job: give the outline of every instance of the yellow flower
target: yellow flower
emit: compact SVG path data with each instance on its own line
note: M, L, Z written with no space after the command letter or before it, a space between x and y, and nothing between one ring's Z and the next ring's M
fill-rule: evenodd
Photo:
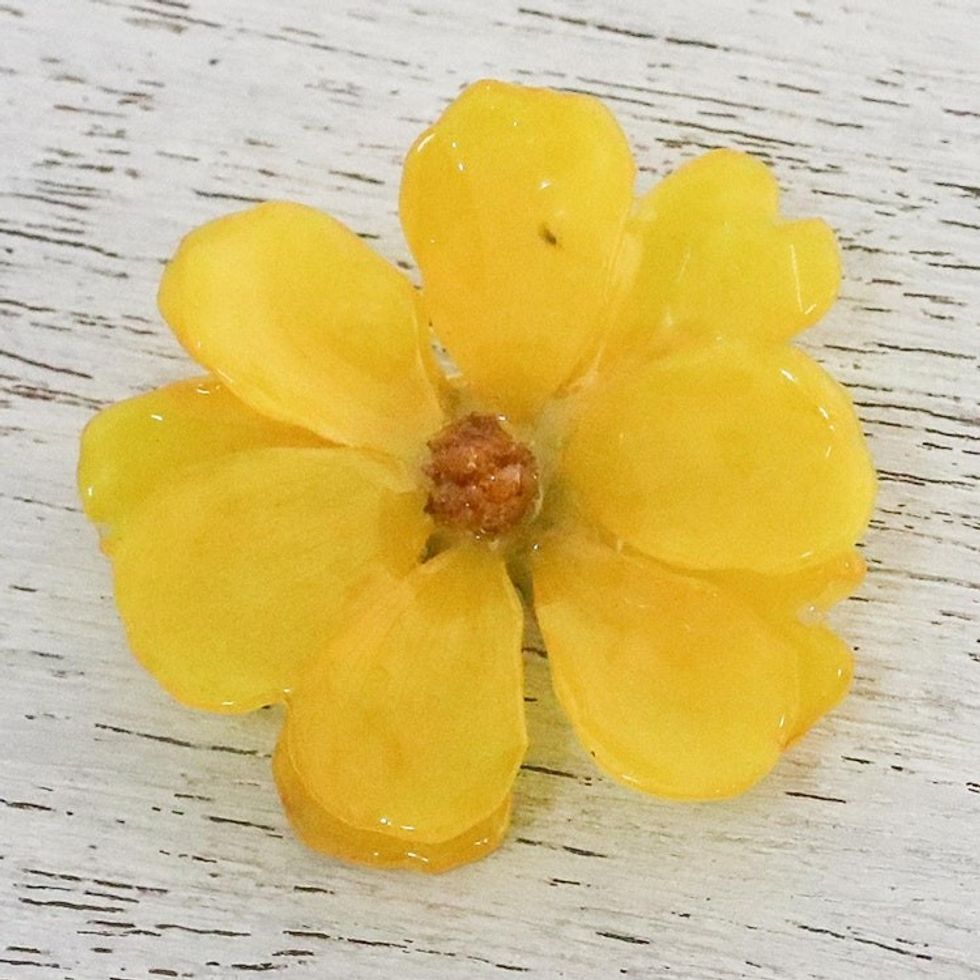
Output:
M401 220L422 275L421 293L337 221L305 206L275 202L215 221L188 235L167 267L159 295L162 313L188 352L210 373L110 407L84 433L79 481L88 515L102 525L119 607L134 653L170 693L189 706L235 713L284 700L288 714L273 765L286 809L303 839L327 853L378 865L440 870L478 857L498 844L508 823L512 785L524 754L521 591L535 607L559 698L585 747L611 776L652 794L706 800L740 793L770 770L783 749L841 697L851 678L851 654L819 616L858 585L864 569L853 547L869 521L875 474L844 390L786 340L826 312L838 290L839 262L832 233L821 221L782 221L774 181L764 165L735 151L715 151L683 167L636 202L634 164L622 131L602 104L585 97L483 81L467 89L417 142L407 158L401 194ZM429 343L430 324L466 380L443 381Z

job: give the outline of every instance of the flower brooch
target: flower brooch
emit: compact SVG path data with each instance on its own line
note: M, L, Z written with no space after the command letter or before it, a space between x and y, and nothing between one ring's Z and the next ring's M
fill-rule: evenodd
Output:
M788 340L830 308L841 274L834 235L822 221L781 219L775 181L762 162L722 149L686 164L637 201L634 164L625 137L604 105L588 97L482 81L466 89L408 153L401 192L401 220L421 273L421 290L329 215L293 203L270 203L211 222L188 235L165 270L159 296L161 312L185 348L209 373L109 407L84 430L79 477L87 514L102 527L119 609L135 656L180 702L212 711L242 712L279 701L288 709L273 768L285 807L300 836L318 850L368 864L440 870L480 857L498 845L508 825L512 788L527 746L522 693L524 606L534 607L560 703L599 767L627 785L666 798L704 800L739 794L770 770L784 749L842 697L851 677L852 654L819 615L857 587L865 570L853 547L869 522L876 480L848 395ZM430 327L460 372L447 380L431 350Z

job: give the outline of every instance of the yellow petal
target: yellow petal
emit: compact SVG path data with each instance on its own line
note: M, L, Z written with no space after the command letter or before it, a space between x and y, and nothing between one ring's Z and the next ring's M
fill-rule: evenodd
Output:
M404 230L422 273L424 301L436 331L466 377L492 407L512 415L528 415L565 382L602 333L611 270L632 196L634 167L627 142L611 114L596 99L484 81L469 87L416 143L406 161L400 204Z
M710 577L725 587L737 590L759 609L771 608L796 619L813 620L832 606L856 592L866 574L866 563L855 548L848 548L824 560L809 563L790 573L767 575L741 570L713 573Z
M379 448L402 454L413 452L441 423L441 410L428 368L415 291L405 277L364 245L357 236L329 216L295 203L270 203L207 223L187 236L166 268L159 294L160 310L190 355L226 382L234 393L257 411L284 422L304 426L330 441Z
M680 575L645 558L628 556L574 535L545 542L534 565L535 604L558 696L581 740L603 769L624 783L656 795L682 799L709 799L734 795L748 788L772 768L786 743L797 712L797 659L793 647L735 594L706 581Z
M770 169L759 159L745 153L724 148L710 151L687 162L659 182L638 202L637 217L648 222L663 218L672 220L664 229L683 241L682 223L684 218L698 225L714 222L724 224L747 219L775 218L778 211L778 185Z
M92 419L83 431L78 476L79 488L85 512L92 521L112 525L157 488L180 477L187 467L246 449L277 446L318 446L324 443L307 430L277 423L251 410L216 379L201 378L178 382L108 407Z
M338 820L354 828L430 844L451 840L490 818L506 800L526 747L522 691L522 610L501 560L474 546L445 552L393 585L318 657L291 700L285 738L289 756L303 784L319 805Z
M791 621L786 627L785 636L797 648L799 680L799 710L789 733L790 741L799 738L822 716L838 704L849 690L853 678L854 658L849 646L827 626L819 624L809 625Z
M245 711L283 698L303 663L343 621L356 596L377 575L404 574L416 563L431 525L421 510L425 499L389 467L347 448L249 450L199 465L148 498L121 522L111 545L117 603L135 655L170 693L190 706L229 712Z
M627 232L633 256L632 283L618 320L613 348L641 345L676 346L694 339L785 339L817 321L836 299L840 278L840 256L832 230L821 220L782 221L777 212L778 191L775 180L762 162L732 150L715 150L687 164L663 180L641 202Z
M808 565L794 573L772 576L739 571L715 574L710 577L724 588L737 592L775 629L779 630L797 651L800 683L800 707L790 735L796 739L844 697L853 678L854 658L849 646L824 623L824 615L830 607L856 591L865 575L867 565L855 549L849 549L825 561Z
M832 556L853 545L868 524L874 494L875 476L853 409L845 391L804 354L789 347L716 344L690 350L626 370L597 388L578 420L567 446L564 471L586 513L620 538L655 557L673 564L700 569L744 568L764 572L790 571Z
M303 785L281 740L277 746L273 759L273 769L283 806L298 836L308 847L344 860L376 867L405 869L430 873L438 873L484 857L499 845L508 828L511 806L510 796L486 819L458 836L440 843L426 843L416 840L407 840L387 834L353 828L334 817L313 798Z

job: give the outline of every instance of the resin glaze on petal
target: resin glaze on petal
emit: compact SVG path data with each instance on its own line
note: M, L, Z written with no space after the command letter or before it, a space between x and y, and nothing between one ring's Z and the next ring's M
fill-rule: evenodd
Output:
M189 466L248 449L279 446L320 447L327 445L309 430L282 424L255 412L214 378L200 378L176 383L112 405L93 418L83 431L78 476L80 492L87 517L109 529L152 493L179 478Z
M470 384L492 410L528 419L567 379L602 337L610 294L610 278L631 202L635 169L627 142L615 119L601 103L588 97L485 81L470 86L418 140L406 159L401 195L401 215L405 232L422 274L424 303L436 331Z
M483 858L499 846L509 826L511 803L510 796L488 817L455 837L434 844L352 827L331 814L307 791L290 759L281 740L273 756L273 770L283 806L298 837L312 849L355 863L380 868L438 873Z
M832 229L820 219L788 221L778 215L778 189L771 171L760 161L742 152L715 150L688 162L659 183L639 202L627 229L626 265L619 272L629 280L610 345L612 351L672 348L713 339L783 341L823 317L837 296L841 273L840 255Z
M556 693L584 745L608 773L628 785L656 795L679 799L715 799L743 792L771 769L790 737L798 710L797 658L792 646L736 595L702 580L680 575L645 558L623 555L583 536L564 535L542 545L534 566L536 611L548 652Z
M442 420L442 411L428 362L432 357L414 289L401 272L372 252L354 233L329 216L300 204L274 202L212 221L187 235L166 268L159 291L160 310L190 355L224 381L237 396L259 412L286 423L305 427L328 440L411 456Z
M447 551L362 601L362 611L319 655L290 702L285 743L293 766L313 799L337 819L354 828L432 844L449 841L490 817L508 796L526 747L522 682L523 611L500 559L474 544Z
M790 347L717 344L649 361L609 379L588 396L568 442L562 469L585 513L620 538L656 558L691 569L713 570L740 568L766 573L790 572L851 547L868 525L875 489L875 475L854 411L845 391L806 355Z
M187 470L183 479L161 488L121 522L110 539L116 598L131 646L140 661L174 697L190 706L225 712L242 712L280 700L297 682L302 666L350 616L358 596L374 579L407 573L417 563L432 524L422 511L424 498L396 468L345 448L276 448L237 453Z

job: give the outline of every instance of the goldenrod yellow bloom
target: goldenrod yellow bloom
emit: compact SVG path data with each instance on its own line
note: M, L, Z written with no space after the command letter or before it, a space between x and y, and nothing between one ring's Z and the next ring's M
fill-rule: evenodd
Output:
M636 201L632 156L616 121L599 102L585 97L483 81L468 88L410 150L400 196L403 225L423 278L420 291L337 221L306 206L274 202L206 224L186 237L164 273L159 306L180 341L209 374L113 406L92 420L83 437L80 482L86 512L102 526L119 608L135 655L175 697L190 706L233 713L285 701L288 716L273 763L283 802L301 837L319 850L369 864L439 870L476 858L497 846L508 825L512 785L526 748L522 693L522 591L537 613L558 696L584 745L611 776L647 792L678 799L714 799L742 792L770 770L783 750L841 697L850 682L852 655L818 615L858 586L865 569L853 549L871 514L875 477L849 398L815 363L786 342L830 308L841 274L833 233L820 220L783 221L773 178L763 164L737 152L717 150L688 164ZM461 373L443 380L430 347L430 325Z

